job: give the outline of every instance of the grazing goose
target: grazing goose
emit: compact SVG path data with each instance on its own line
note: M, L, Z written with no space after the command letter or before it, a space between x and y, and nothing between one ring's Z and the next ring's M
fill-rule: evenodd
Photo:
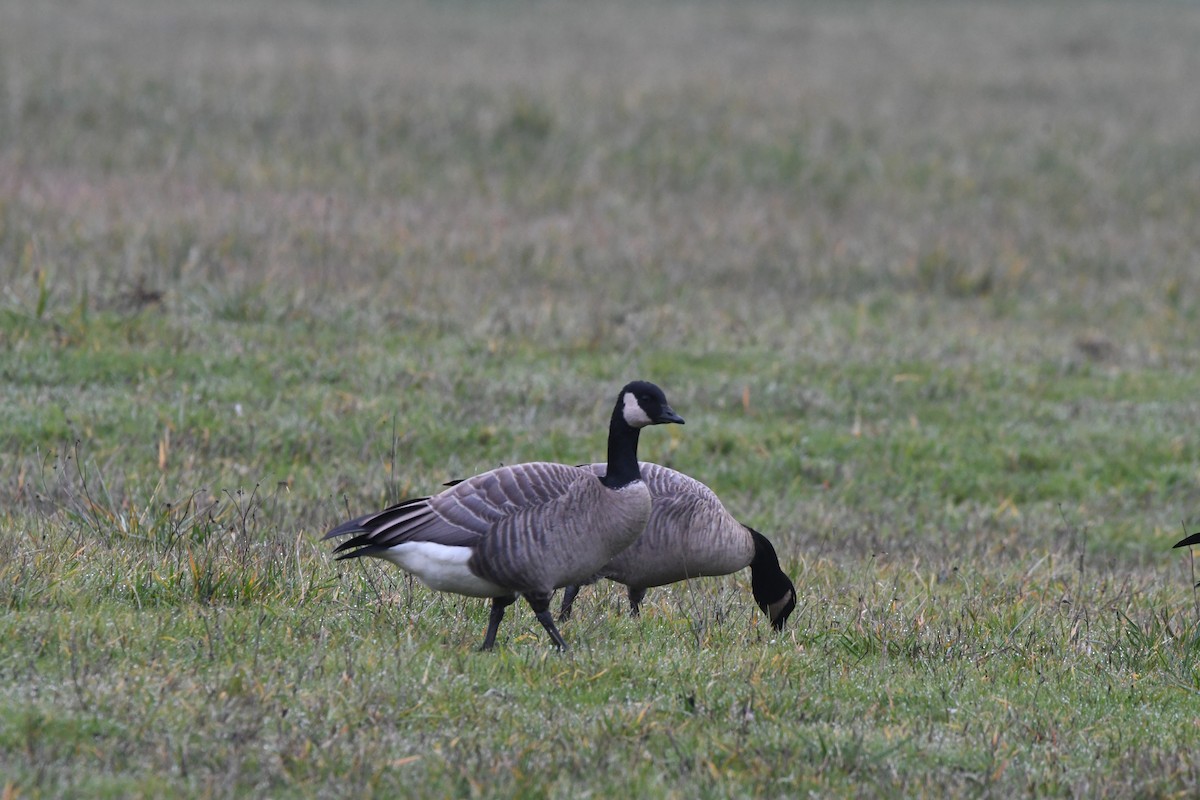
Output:
M685 422L669 406L662 390L650 382L636 381L624 386L617 398L609 426L607 466L602 475L590 469L549 462L532 462L496 468L455 484L432 497L407 500L382 511L353 519L328 531L324 539L357 533L334 550L340 560L370 555L393 562L435 590L493 599L489 622L481 650L491 649L506 608L520 595L526 599L557 648L567 648L548 609L552 593L558 587L585 582L640 535L651 513L650 493L640 474L636 453L640 429L648 425Z
M645 530L637 540L605 565L596 578L605 577L626 585L632 614L637 617L646 589L696 577L728 574L750 566L753 597L776 630L781 630L796 604L795 586L780 567L777 555L770 541L760 533L738 522L725 508L715 493L704 484L680 472L655 464L642 462L639 468L652 496L653 508ZM566 588L560 610L560 620L568 618L579 587L573 585ZM598 475L605 475L605 464L593 464L588 467Z

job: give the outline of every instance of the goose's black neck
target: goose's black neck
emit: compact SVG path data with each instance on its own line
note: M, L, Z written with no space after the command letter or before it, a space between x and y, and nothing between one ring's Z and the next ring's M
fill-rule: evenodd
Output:
M605 477L600 480L607 488L617 489L641 479L637 456L637 450L640 430L626 423L619 402L611 418L608 440L608 459Z
M754 556L751 563L751 567L765 572L773 570L781 571L777 554L772 544L764 535L753 529L747 527L754 542L755 549Z
M750 565L751 573L752 594L760 608L771 620L774 629L781 629L794 609L796 603L795 588L789 577L782 571L775 549L767 538L753 529L747 528L750 532L755 545L755 553Z

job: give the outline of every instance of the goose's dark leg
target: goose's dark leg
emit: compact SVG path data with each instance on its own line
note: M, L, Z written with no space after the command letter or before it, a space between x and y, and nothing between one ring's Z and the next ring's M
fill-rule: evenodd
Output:
M564 592L559 611L558 618L560 622L568 620L571 615L573 603L579 593L580 587L576 585L569 585L564 588Z
M479 649L484 652L493 648L499 626L505 614L505 609L516 601L516 595L493 597L487 630L484 641Z
M647 589L638 587L629 587L628 592L628 597L630 605L630 610L631 616L636 618L640 616L640 605L645 596Z
M552 614L549 609L552 592L538 593L527 593L523 595L533 610L537 618L551 638L555 646L560 650L565 651L567 646L565 641L555 626Z

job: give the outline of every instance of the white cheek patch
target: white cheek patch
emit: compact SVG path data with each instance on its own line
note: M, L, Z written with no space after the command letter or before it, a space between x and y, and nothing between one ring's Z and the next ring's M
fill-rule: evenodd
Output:
M768 605L769 616L772 621L776 619L780 613L793 598L793 594L789 589L781 599Z
M650 425L652 421L638 402L634 394L630 392L625 392L623 400L623 416L626 423L634 428L640 428Z

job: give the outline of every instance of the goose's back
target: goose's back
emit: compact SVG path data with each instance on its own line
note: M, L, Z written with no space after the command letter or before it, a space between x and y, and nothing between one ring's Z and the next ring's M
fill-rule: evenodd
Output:
M588 470L546 462L532 462L498 469L466 480L434 498L435 512L456 524L486 528L486 534L479 538L469 563L471 570L495 583L523 592L547 592L568 584L584 582L594 576L604 564L634 541L644 529L651 512L651 498L645 483L639 481L617 490L607 488Z
M715 493L704 484L681 473L660 465L644 462L639 467L652 499L652 509L644 531L631 546L614 557L602 570L603 575L630 586L644 588L663 585L699 576L729 574L748 566L754 555L754 545L750 532L728 512ZM589 467L597 474L604 474L605 464L594 464Z

